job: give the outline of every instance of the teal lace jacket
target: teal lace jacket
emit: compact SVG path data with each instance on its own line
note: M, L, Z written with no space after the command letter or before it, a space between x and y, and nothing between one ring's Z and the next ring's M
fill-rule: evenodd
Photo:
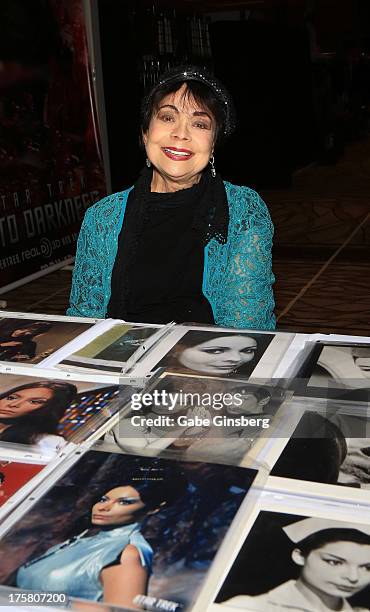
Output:
M266 205L255 191L246 187L233 185L225 181L225 185L229 206L229 230L227 243L223 245L212 239L205 248L203 283L203 292L211 304L216 324L229 327L270 330L275 328L274 305L272 286L274 279L271 268L271 254L273 227ZM68 315L75 316L105 318L111 294L111 277L118 246L118 237L122 226L129 189L107 196L89 208L85 215L78 240Z

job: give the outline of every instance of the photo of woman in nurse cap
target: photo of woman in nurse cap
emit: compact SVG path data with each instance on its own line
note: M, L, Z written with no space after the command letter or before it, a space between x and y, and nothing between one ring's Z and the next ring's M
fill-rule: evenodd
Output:
M331 611L350 612L354 610L364 612L369 608L353 607L347 600L361 591L370 584L370 526L318 518L307 518L283 527L283 531L293 544L291 558L300 570L298 579L286 581L270 591L257 596L239 595L223 602L223 605L239 609L269 612L289 611L294 612L326 612Z

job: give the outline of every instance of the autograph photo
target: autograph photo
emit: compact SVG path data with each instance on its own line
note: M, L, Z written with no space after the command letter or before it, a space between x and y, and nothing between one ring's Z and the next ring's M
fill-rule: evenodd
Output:
M159 327L143 326L134 327L131 325L115 325L115 326L95 339L87 345L67 358L62 361L60 365L64 368L72 369L81 368L90 370L120 372L128 360L144 343L148 339L160 329Z
M285 393L281 388L229 379L198 378L193 376L165 375L149 390L152 401L142 405L139 397L137 406L131 405L139 409L126 412L114 428L105 435L105 443L113 445L126 452L136 452L169 456L191 460L200 460L235 465L239 465L252 445L254 440L260 436L268 436L276 413L285 399ZM155 401L155 393L160 401Z
M307 517L267 511L262 511L258 516L216 598L222 609L252 610L258 612L282 611L322 612L331 610L364 612L370 610L370 525L311 516Z
M164 600L174 609L189 610L196 598L206 574L227 530L256 475L254 470L209 464L177 462L90 450L11 528L0 542L0 584L31 590L65 593L71 597L104 602L137 610L146 610L149 602Z
M370 489L370 420L366 413L366 405L362 415L359 410L355 411L355 404L351 414L349 407L345 411L333 401L327 405L325 413L312 410L307 410L301 418L299 423L272 470L270 475L328 484L336 484L365 489Z
M0 374L0 446L4 443L13 443L29 445L39 452L56 452L62 449L68 441L79 442L90 436L93 431L111 417L130 396L132 389L123 387L68 380L54 380L38 377L8 374Z
M0 321L0 361L30 364L36 364L44 359L82 333L89 329L93 325L85 323L66 322L45 320L2 318Z
M370 344L346 345L317 343L309 359L304 365L299 373L300 377L306 379L306 385L305 394L311 396L335 398L346 400L356 399L366 401L370 400Z
M213 332L198 330L191 330L185 334L158 364L159 367L164 367L167 371L189 374L200 374L210 376L220 376L249 377L274 338L274 334L255 334L241 331L237 333L217 331Z

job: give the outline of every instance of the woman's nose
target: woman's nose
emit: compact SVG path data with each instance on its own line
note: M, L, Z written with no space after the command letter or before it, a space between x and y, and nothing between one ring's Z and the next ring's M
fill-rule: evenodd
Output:
M231 350L230 352L229 350L225 356L225 361L232 363L238 363L241 361L239 352L237 351L233 351Z
M110 508L110 503L107 499L107 501L103 501L98 503L99 509L100 510L104 511L108 511Z
M190 138L190 132L185 118L183 119L180 118L175 124L173 127L172 132L172 136L179 139L185 140L189 140Z
M359 572L357 567L355 566L351 566L348 568L348 572L346 576L347 580L352 584L356 584L358 582L359 578Z

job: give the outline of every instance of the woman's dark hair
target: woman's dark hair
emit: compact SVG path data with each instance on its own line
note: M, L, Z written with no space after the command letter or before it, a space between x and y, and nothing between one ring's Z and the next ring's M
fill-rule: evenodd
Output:
M324 529L312 534L301 541L297 543L297 547L301 552L304 557L306 557L313 551L327 544L340 541L351 542L363 545L370 545L370 536L356 529L340 528L329 529Z
M171 69L160 77L158 84L154 86L142 102L141 115L141 125L142 133L147 133L151 119L158 109L163 98L178 91L185 82L186 88L183 94L183 101L194 101L201 108L208 110L215 120L215 144L219 144L224 137L233 131L235 122L233 104L231 97L223 85L203 69L195 66L190 67L182 66Z
M38 439L44 434L56 434L59 422L66 410L77 394L77 390L76 386L70 383L59 381L40 381L42 382L27 383L8 390L0 394L0 400L7 397L11 394L28 389L36 389L45 388L50 389L53 393L52 397L44 403L42 407L28 414L10 419L6 419L6 424L11 424L0 436L1 441L29 444L37 443Z
M138 491L143 502L148 510L152 510L162 506L167 507L176 502L186 493L188 484L187 480L184 474L178 473L168 476L164 470L163 475L152 479L143 477L142 475L132 476L130 485Z
M249 374L259 359L262 353L259 345L258 336L248 333L244 334L240 333L221 331L214 332L195 330L191 330L184 335L171 349L158 365L162 367L168 368L172 371L184 372L184 368L192 372L199 372L199 371L180 364L179 358L186 349L194 348L200 344L219 338L220 339L227 337L240 337L254 339L256 342L256 351L254 359L244 364L237 368L237 372L242 372L246 371Z

